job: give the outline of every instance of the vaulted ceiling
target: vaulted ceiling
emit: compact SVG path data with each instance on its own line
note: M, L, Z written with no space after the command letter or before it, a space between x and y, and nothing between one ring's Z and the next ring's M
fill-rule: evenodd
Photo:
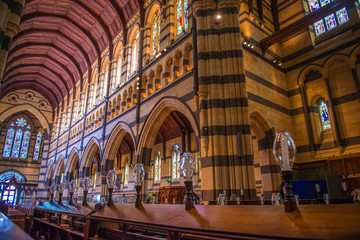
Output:
M111 44L113 39L122 31L126 32L126 24L135 14L138 10L141 0L27 0L22 15L20 24L21 30L13 39L8 54L8 58L3 77L6 83L2 91L3 95L16 89L31 88L44 95L49 100L53 107L58 105L70 92L88 71L93 63L100 58L102 52L108 47L112 48Z

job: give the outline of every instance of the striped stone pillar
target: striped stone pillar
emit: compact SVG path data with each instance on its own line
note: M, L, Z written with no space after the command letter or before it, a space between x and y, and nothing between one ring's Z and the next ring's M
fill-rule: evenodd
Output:
M147 24L144 27L143 52L143 60L142 62L143 66L146 66L148 60L149 61L151 59L152 55L152 51L151 30L151 25Z
M160 40L160 49L163 49L172 44L172 41L174 41L176 37L176 15L175 17L176 10L175 8L176 0L170 0L167 4L163 6L163 10L162 14L163 18L161 23Z
M78 190L77 194L78 198L77 196L77 201L78 203L82 203L84 194L83 191L84 191L83 184L83 178L80 179L79 177L78 182L78 187L77 192Z
M108 191L107 182L106 180L107 172L101 172L101 188L100 193L101 197L105 197L107 199L108 194L109 196Z
M0 77L2 77L6 62L8 54L9 47L12 39L20 30L20 24L19 26L22 11L26 0L15 0L13 1L0 1Z
M49 199L47 198L49 193L48 182L51 179L46 179L46 174L48 167L48 156L50 144L50 141L48 140L46 135L44 133L43 140L43 147L41 157L41 165L40 169L38 185L38 189L36 199L40 199L44 201L48 201Z
M245 199L256 199L256 191L253 156L251 138L247 91L246 86L240 30L240 25L238 17L239 11L239 2L231 0L219 0L218 5L213 1L194 1L193 6L197 22L196 28L197 34L199 91L200 103L201 151L201 159L202 175L207 181L202 182L203 200L214 200L220 192L225 190L228 196L234 193L239 195L242 188L245 194ZM219 22L214 21L217 13L222 14Z

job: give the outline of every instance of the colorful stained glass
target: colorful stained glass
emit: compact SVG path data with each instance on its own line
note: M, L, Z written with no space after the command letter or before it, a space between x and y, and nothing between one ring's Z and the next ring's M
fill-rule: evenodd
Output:
M315 31L317 36L325 32L326 31L325 28L323 20L322 19L314 23Z
M127 164L125 168L124 184L124 185L128 185L129 177L129 167Z
M157 48L159 52L160 49L160 44L161 36L160 38L161 24L161 17L160 15L157 23L157 40L158 38L157 44Z
M27 120L23 118L18 118L16 121L16 125L19 127L25 127L27 124Z
M30 131L26 130L24 134L22 143L20 153L20 158L25 159L26 159L28 151L30 139L31 134Z
M42 133L40 132L37 134L36 141L34 149L33 160L37 160L39 159L40 149L42 137Z
M25 128L27 129L31 129L31 126L29 125Z
M161 179L161 159L160 152L158 152L158 154L155 159L155 163L154 165L155 169L154 174L154 180L155 182L159 182Z
M157 35L158 37L157 32L157 20L158 16L156 15L154 19L153 26L152 25L152 30L153 40L152 38L153 44L153 49L152 53L154 56L157 52L158 47L157 49L158 43L157 45L158 40Z
M3 157L10 157L11 149L12 149L12 145L14 137L15 131L13 128L9 128L11 129L8 129L6 137L5 144L3 151Z
M175 150L172 155L172 179L176 179L177 177L177 163L176 165L177 160L176 162L177 157L177 153Z
M330 14L329 16L325 17L325 21L327 29L328 30L330 30L336 27L337 25L335 17L335 14Z
M179 180L180 176L180 151L178 151L177 154L177 163L176 161L177 167L177 177Z
M339 24L345 23L345 22L349 21L349 17L346 9L345 7L341 9L336 12L336 14Z
M308 0L311 13L312 12L313 12L321 8L320 7L318 0Z
M323 7L328 4L331 3L331 0L320 0L321 4L321 7ZM332 0L332 1L333 1L334 0Z
M331 127L330 123L330 119L327 105L325 101L321 101L320 106L319 104L319 109L321 120L323 130L330 129Z
M178 0L177 7L177 35L180 35L182 33L183 29L183 25L182 8L182 0Z
M15 125L13 121L10 125L11 127L15 127Z
M184 0L184 24L185 22L184 27L185 31L188 27L189 22L188 11L188 0Z
M19 152L22 138L23 132L21 129L19 129L16 131L14 143L11 155L12 158L18 158L19 156Z

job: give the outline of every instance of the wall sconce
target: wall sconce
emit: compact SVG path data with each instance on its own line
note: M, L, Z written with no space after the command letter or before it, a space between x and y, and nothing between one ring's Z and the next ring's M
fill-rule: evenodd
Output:
M249 48L253 49L254 47L254 45L249 41L251 40L248 40L245 36L243 43L243 45Z
M281 62L276 58L275 58L272 60L273 64L274 64L278 66L282 66Z

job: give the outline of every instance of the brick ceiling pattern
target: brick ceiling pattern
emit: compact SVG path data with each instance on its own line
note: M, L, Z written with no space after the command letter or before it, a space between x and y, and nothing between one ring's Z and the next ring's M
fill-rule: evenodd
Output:
M56 107L69 93L71 89L75 88L76 84L91 67L93 63L101 57L101 53L109 46L114 38L125 28L126 24L138 10L141 0L27 0L22 15L20 24L21 30L13 39L9 50L7 62L4 74L4 79L7 83L3 91L3 95L14 90L26 88L35 89L49 100L52 106Z

